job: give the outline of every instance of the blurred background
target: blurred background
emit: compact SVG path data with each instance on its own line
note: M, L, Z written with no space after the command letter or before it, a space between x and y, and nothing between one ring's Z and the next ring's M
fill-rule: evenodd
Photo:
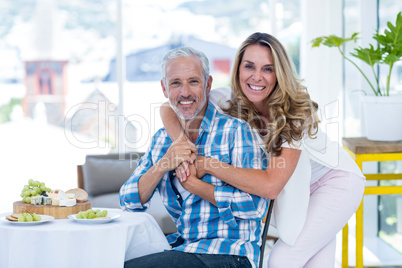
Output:
M115 152L146 151L151 135L162 126L159 116L159 105L165 101L160 84L160 62L165 53L173 48L186 45L202 50L209 58L215 87L229 86L231 64L237 47L247 36L256 31L272 32L273 19L280 39L285 44L295 63L299 68L300 52L299 47L302 28L300 17L300 2L295 0L287 1L210 1L157 0L145 1L87 0L0 0L0 141L1 159L0 178L8 184L8 196L12 194L11 200L2 200L0 210L9 209L12 200L18 199L19 192L30 178L46 182L48 187L65 189L76 185L76 165L84 162L85 155Z
M223 0L200 0L196 1L174 0L131 1L127 0L0 0L0 180L6 187L0 196L0 212L12 211L12 202L20 199L20 191L29 179L43 181L49 188L67 190L77 186L76 166L83 163L87 154L104 154L115 152L145 151L149 144L151 135L162 126L159 116L159 107L165 100L160 87L160 61L167 51L178 46L187 45L202 50L208 56L214 81L213 88L229 85L232 62L237 48L246 37L257 31L273 34L284 44L313 99L319 103L324 129L333 140L341 141L341 137L364 136L360 120L361 110L357 100L366 89L364 83L353 66L343 60L335 49L323 48L311 48L311 40L317 36L333 34L349 37L353 32L361 32L360 45L365 45L376 30L382 31L389 20L394 21L398 12L402 10L402 2L395 0ZM369 216L365 228L365 235L381 239L401 256L402 250L402 202L399 196L391 195L380 200L374 210L366 212ZM402 91L402 65L394 67L395 79L391 81L393 90L399 95ZM387 164L384 169L401 172L401 162Z

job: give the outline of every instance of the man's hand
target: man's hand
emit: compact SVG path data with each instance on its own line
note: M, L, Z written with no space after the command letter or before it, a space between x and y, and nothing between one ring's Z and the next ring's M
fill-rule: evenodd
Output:
M193 161L181 163L175 170L177 176L180 182L184 182L190 174L190 165L194 164L195 166L195 173L193 173L197 178L201 178L206 174L205 170L205 166L207 158L203 156L198 156L194 155L192 155Z
M215 206L217 205L216 202L214 194L215 186L199 179L195 176L196 172L196 169L194 164L190 164L189 166L190 174L185 181L182 182L179 180L181 184L185 189L191 193L200 197L206 200Z
M157 163L164 172L168 172L178 167L181 163L186 162L193 162L194 156L197 152L197 148L194 144L186 140L178 141L173 142L169 149L165 154Z
M194 162L197 156L195 155L197 154L193 154L189 157L191 157L191 160L188 162L182 162L175 170L176 175L180 182L182 182L186 180L189 175L190 177L190 170L189 165L195 164L194 163Z
M188 171L189 169L189 175L185 177L187 178L185 180L181 180L179 179L180 182L183 187L184 188L191 193L194 193L192 189L193 189L197 186L195 185L199 179L196 176L196 169L194 164L188 164L187 162Z

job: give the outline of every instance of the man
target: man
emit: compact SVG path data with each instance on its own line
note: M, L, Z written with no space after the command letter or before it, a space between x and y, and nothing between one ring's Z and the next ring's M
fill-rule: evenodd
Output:
M144 211L149 206L148 202L155 190L158 190L165 206L176 224L178 232L167 237L172 250L145 256L127 261L124 267L221 267L227 265L231 267L253 267L257 266L261 233L260 222L266 211L267 200L241 191L208 174L201 179L196 179L194 165L190 165L192 173L185 182L180 182L173 174L174 169L184 161L193 161L194 153L215 158L235 166L247 168L261 168L261 152L247 124L237 119L218 113L214 106L206 100L211 88L212 78L209 74L208 60L203 53L188 47L183 47L170 51L164 58L162 64L162 77L161 84L165 96L180 119L185 132L190 134L190 139L194 144L184 141L172 142L164 129L160 129L153 137L151 145L132 175L120 190L120 203L123 210Z

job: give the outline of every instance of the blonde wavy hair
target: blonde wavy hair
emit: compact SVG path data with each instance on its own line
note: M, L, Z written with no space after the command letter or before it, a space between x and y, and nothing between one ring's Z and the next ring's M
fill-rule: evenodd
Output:
M257 32L251 35L245 40L237 51L233 66L231 80L231 86L233 94L233 98L224 110L232 116L240 118L248 122L253 128L257 129L264 140L265 147L268 152L276 156L281 155L281 147L284 141L294 145L294 141L300 141L306 133L310 138L314 138L318 130L318 124L319 120L317 114L318 104L311 100L306 88L297 77L293 64L283 46L274 36L264 33ZM242 61L244 53L248 46L255 44L266 47L271 51L277 82L273 90L267 98L265 104L267 117L262 116L256 109L252 102L248 100L241 88L239 76L239 67Z

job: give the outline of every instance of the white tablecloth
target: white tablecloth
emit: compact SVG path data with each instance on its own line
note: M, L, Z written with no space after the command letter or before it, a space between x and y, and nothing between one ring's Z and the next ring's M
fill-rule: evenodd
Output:
M144 255L162 251L171 248L153 217L146 213L125 212L114 209L107 209L111 212L121 214L121 217L111 222L102 224L86 224L78 223L70 219L58 219L38 225L16 225L0 221L0 268L48 268L81 268L101 267L110 268L119 268L124 266L124 261ZM10 213L0 215L1 218Z

